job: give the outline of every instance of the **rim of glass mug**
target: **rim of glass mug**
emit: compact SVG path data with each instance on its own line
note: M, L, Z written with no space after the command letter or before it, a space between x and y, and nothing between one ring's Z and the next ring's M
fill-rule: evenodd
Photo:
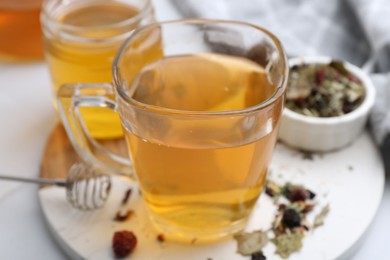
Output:
M122 41L130 36L134 28L130 30L125 29L137 23L141 23L146 17L154 12L151 0L144 0L144 5L139 7L139 13L129 19L108 25L88 26L78 26L66 24L57 21L58 12L62 12L64 7L60 8L56 6L64 1L62 0L44 0L42 5L41 18L43 30L44 33L52 33L56 31L62 32L62 37L83 42L106 43ZM102 38L98 37L86 37L74 36L78 33L88 31L97 31L111 28L123 28L123 30L119 30L118 34L111 37L106 37ZM80 6L88 6L92 1L83 1L83 4L77 3ZM67 5L69 5L73 2L68 2Z
M279 97L285 93L284 91L287 87L288 73L289 69L287 57L280 41L275 35L266 29L249 23L239 21L227 20L203 19L180 19L178 20L167 21L161 22L157 22L135 29L127 39L123 43L117 53L113 62L112 70L113 78L113 86L121 98L126 101L126 103L135 107L146 110L150 112L171 115L181 115L186 116L190 115L197 116L229 116L248 113L263 109L277 101ZM281 58L284 71L281 73L285 75L276 87L274 93L266 100L256 105L244 109L223 111L196 111L172 109L143 103L136 100L129 96L124 88L125 84L121 84L125 81L121 78L120 73L119 63L126 49L132 41L139 33L168 24L183 24L181 23L192 24L228 24L241 25L245 27L250 27L264 33L271 38L276 47ZM136 88L133 84L130 88Z

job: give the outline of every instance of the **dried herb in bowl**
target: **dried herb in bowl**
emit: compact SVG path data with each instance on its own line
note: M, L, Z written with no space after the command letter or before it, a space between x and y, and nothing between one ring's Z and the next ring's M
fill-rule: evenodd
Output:
M342 62L332 61L327 64L305 64L292 66L290 70L290 76L286 96L286 107L293 111L307 116L316 117L331 117L340 116L354 111L363 101L365 97L365 89L362 82L345 68Z

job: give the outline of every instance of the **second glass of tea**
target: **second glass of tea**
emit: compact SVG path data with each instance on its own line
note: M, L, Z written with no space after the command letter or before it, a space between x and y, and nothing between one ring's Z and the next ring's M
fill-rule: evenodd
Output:
M113 60L120 46L135 28L150 23L154 20L154 12L150 0L44 0L41 16L44 38L44 47L52 81L53 95L56 96L59 88L64 84L82 82L95 83L112 82L111 69ZM100 139L109 139L123 136L119 118L115 112L102 108L82 108L82 120L92 137ZM54 97L54 104L57 108L56 100Z
M42 0L0 0L0 61L11 62L26 62L37 61L43 59L42 37L39 16L41 8Z
M137 29L122 46L113 65L113 85L107 84L95 87L101 90L99 96L84 95L83 90L93 88L94 86L81 84L67 85L61 88L59 95L59 106L66 130L76 146L82 132L77 121L77 109L85 107L107 107L119 113L135 174L151 217L157 229L167 237L181 241L213 241L243 230L264 186L276 139L282 111L288 72L286 56L278 39L267 30L247 23L228 21L200 20L180 20L153 24ZM160 46L160 58L151 52L151 46ZM108 96L111 88L115 88L116 102ZM90 151L84 147L78 147L78 151L87 155ZM106 165L109 161L92 161L96 165ZM63 109L71 99L71 109Z

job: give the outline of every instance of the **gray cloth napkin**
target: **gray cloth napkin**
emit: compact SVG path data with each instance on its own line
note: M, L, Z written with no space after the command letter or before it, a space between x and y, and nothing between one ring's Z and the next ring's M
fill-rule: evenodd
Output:
M377 100L370 119L371 131L376 142L383 152L385 161L390 161L390 19L390 0L331 0L327 1L321 0L171 0L184 17L196 17L239 20L249 22L261 26L270 30L282 41L288 56L317 55L326 55L334 58L346 60L366 70L370 75L377 89Z

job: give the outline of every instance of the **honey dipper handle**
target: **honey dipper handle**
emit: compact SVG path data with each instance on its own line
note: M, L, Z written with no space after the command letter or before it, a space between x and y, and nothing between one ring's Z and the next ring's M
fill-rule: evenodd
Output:
M13 181L23 182L30 183L40 184L47 185L54 185L58 186L65 187L67 183L65 180L59 179L46 179L40 178L34 179L30 178L18 177L12 176L0 175L0 180Z

